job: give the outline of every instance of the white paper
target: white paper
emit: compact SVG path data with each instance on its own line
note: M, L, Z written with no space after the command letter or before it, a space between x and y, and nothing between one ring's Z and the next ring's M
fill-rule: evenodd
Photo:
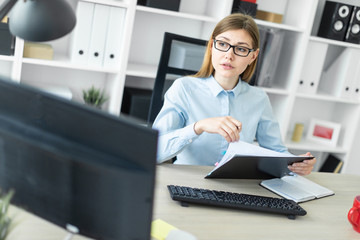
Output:
M230 143L228 148L223 158L222 159L214 169L213 171L220 167L227 162L232 159L235 155L244 156L261 156L282 157L291 157L296 156L288 153L281 153L271 150L252 144L241 141L237 141L239 142L234 142Z

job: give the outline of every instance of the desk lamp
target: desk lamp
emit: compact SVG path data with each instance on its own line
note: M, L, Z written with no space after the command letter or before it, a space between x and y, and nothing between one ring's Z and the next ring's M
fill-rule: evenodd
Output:
M6 0L0 7L0 19L4 18L8 12L12 9L10 14L9 27L10 31L13 35L28 41L40 42L53 40L62 37L70 32L74 27L76 23L76 17L69 3L65 0Z

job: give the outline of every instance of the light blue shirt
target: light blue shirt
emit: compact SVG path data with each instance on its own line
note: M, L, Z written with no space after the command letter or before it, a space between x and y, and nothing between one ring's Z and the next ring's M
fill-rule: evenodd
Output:
M153 127L159 130L158 159L158 164L173 157L177 156L176 164L207 165L213 165L221 160L228 146L228 142L220 134L203 133L199 136L194 132L193 125L198 121L207 118L225 116L231 116L242 122L242 130L240 133L240 140L250 143L254 143L255 137L260 146L280 152L287 152L286 147L282 144L279 126L273 115L271 105L268 97L264 91L260 88L251 86L247 83L240 80L236 87L231 90L224 90L212 76L208 78L183 77L176 80L166 93L164 97L164 104L162 108L154 122Z

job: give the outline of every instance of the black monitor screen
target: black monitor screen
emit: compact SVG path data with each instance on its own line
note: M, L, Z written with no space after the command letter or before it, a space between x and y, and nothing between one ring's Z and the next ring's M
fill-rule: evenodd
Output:
M79 228L80 234L98 239L150 239L155 173L157 141L157 132L127 119L118 117L38 91L29 87L6 81L0 80L0 188L5 191L14 189L15 193L12 203L62 227L69 223Z

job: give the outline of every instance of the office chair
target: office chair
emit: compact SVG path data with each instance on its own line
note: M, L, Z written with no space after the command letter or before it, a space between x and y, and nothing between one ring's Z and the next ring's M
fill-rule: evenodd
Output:
M206 47L207 41L166 32L165 32L161 54L151 99L148 117L148 124L151 125L160 111L163 104L163 98L165 93L172 83L174 79L174 76L170 81L167 75L178 76L176 77L194 74L200 69L205 51Z

